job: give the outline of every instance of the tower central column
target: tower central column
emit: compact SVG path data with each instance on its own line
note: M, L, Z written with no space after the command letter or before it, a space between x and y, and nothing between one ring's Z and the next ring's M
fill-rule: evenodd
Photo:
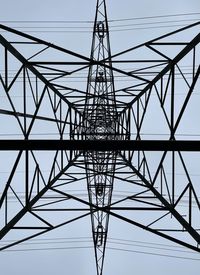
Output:
M112 67L109 32L105 1L97 0L96 13L93 31L93 36L90 60L99 61L89 67L87 86L85 105L82 126L82 137L87 140L114 140L119 139L118 130L118 117L115 96L114 79ZM117 152L113 151L108 151L104 152L100 151L85 151L85 160L88 194L90 203L99 207L100 209L108 206L111 204ZM91 205L91 217L93 239L94 245L97 270L97 275L102 275L105 252L108 230L109 218L109 214L105 213L101 210L96 211ZM101 61L106 59L106 64L110 66L105 66L104 61Z

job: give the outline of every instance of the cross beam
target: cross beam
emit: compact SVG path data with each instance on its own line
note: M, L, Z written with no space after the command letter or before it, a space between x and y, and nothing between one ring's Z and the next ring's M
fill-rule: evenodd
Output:
M58 150L65 150L102 151L164 151L200 151L200 140L174 140L172 141L166 140L108 140L0 140L0 151L6 151L37 150L43 151L47 150L49 151Z

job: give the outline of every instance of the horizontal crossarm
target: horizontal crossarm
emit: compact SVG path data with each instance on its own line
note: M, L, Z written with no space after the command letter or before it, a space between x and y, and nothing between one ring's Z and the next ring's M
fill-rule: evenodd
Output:
M0 140L0 151L7 151L34 150L46 150L50 151L59 150L65 150L102 151L163 151L194 151L192 152L200 151L200 140L181 140L177 141L159 140L125 140L127 141L119 140Z

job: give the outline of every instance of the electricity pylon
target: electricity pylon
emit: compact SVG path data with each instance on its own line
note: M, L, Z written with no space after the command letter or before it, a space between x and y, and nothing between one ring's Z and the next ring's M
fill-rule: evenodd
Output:
M91 219L97 274L102 275L109 225L109 217L116 218L200 253L199 216L200 205L198 185L195 181L190 170L187 157L184 152L200 151L200 142L196 140L177 140L180 133L185 133L196 122L191 114L197 106L193 100L192 111L189 107L195 91L199 88L200 62L199 45L200 41L199 22L162 36L114 55L111 54L109 31L105 0L97 1L90 58L89 58L0 24L0 29L8 32L0 37L0 46L2 58L0 80L0 96L5 99L0 102L0 111L2 123L1 134L17 134L22 138L10 140L0 140L0 152L6 157L5 149L13 152L12 162L7 157L10 172L1 184L0 210L1 220L0 240L6 240L18 231L17 239L8 244L2 243L0 250L8 249L15 245L86 217ZM158 135L163 129L165 140L145 140L142 135L150 125ZM88 74L82 88L68 86L71 75L75 77L80 72ZM119 200L114 197L117 186L116 182L130 187L128 197L125 192ZM86 187L87 197L85 198L71 192L79 182ZM44 127L56 133L56 140L49 133L49 140L45 139ZM126 77L122 87L113 82L116 77ZM189 63L191 67L191 74L185 73L184 69ZM51 155L40 154L41 150L50 151ZM181 89L182 101L178 98ZM128 63L129 69L123 69ZM33 139L39 135L42 139ZM16 201L13 208L13 197ZM56 211L60 215L53 215ZM23 173L18 173L23 168Z
M90 66L89 70L85 106L83 114L83 127L82 136L87 140L115 140L121 137L117 135L118 123L118 116L115 95L114 79L113 75L109 34L109 29L108 25L105 1L98 0L97 5L93 31L93 37L91 53L90 59L98 62ZM98 275L102 274L108 231L109 219L109 213L105 213L103 210L104 207L109 207L112 201L112 195L116 162L116 152L112 151L96 151L85 151L85 160L87 180L89 199L91 206L91 216L93 237L97 270ZM109 67L105 67L105 61L102 66L98 61L106 60ZM98 206L100 210L94 211L95 209L92 205Z

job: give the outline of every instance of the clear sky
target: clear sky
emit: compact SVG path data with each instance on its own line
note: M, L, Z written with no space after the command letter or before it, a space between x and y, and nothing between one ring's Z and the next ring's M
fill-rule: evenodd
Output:
M57 23L49 24L39 23L36 25L28 23L22 23L18 21L83 21L87 20L90 21L94 19L96 0L36 0L32 1L28 0L2 0L0 11L0 23L16 28L19 28L26 33L26 27L42 27L42 31L38 28L28 28L29 32L33 35L80 53L86 56L90 56L90 51L92 35L90 32L63 32L61 28L57 29L53 29L53 27L62 27L66 25ZM104 275L131 275L135 274L140 275L152 274L157 275L167 275L171 274L194 275L199 271L200 261L196 261L184 259L173 258L173 252L169 253L170 257L150 255L152 249L145 246L155 246L155 243L160 244L170 245L171 243L165 241L158 237L153 236L149 233L143 232L134 227L115 220L111 217L109 238L133 240L132 246L123 246L123 249L132 251L126 251L108 250L106 255ZM27 274L32 275L50 275L57 274L62 275L66 274L95 275L95 270L94 257L92 248L50 250L50 247L60 247L60 244L55 245L51 244L45 244L44 246L38 245L49 249L45 251L30 251L2 252L0 256L0 270L1 274L9 275L18 274L23 275ZM142 0L138 1L132 0L107 0L108 15L110 20L133 18L149 17L178 14L195 13L200 12L200 0L170 0L166 1L158 0ZM112 52L116 53L172 30L177 27L175 25L191 23L194 20L200 20L200 14L190 17L181 16L181 20L189 19L186 21L169 23L170 27L163 27L167 24L158 23L161 21L171 20L173 21L180 20L180 18L168 18L146 19L144 25L134 25L130 30L119 32L111 32L111 40ZM91 236L90 227L90 218L85 219L60 229L55 232L43 237L50 239L49 242L54 238L75 238L73 239L58 239L61 243L65 241L62 245L63 248L73 246L73 241L80 241L77 246L84 247L93 245L87 242ZM148 28L153 22L155 27L155 22L163 28ZM184 256L191 258L198 256L191 252ZM84 25L80 23L75 31L80 31ZM42 32L45 26L52 27L52 29L45 29L51 32ZM167 250L158 250L159 254L167 254ZM140 20L131 21L132 24L141 24ZM14 249L22 249L26 246L19 246ZM52 30L59 30L59 33L52 32ZM139 247L136 245L143 245L144 247ZM77 239L82 237L88 239ZM180 252L178 256L183 256ZM153 253L157 252L154 248ZM135 250L140 252L134 253ZM69 26L77 26L73 24ZM36 30L37 32L30 32Z

